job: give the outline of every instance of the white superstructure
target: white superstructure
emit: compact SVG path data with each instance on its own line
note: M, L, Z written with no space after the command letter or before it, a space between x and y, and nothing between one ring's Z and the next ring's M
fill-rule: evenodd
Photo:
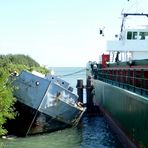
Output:
M120 61L138 60L144 59L148 59L148 26L140 26L142 27L137 26L137 28L125 28L124 30L124 24L125 18L129 15L144 15L148 17L148 15L146 14L123 14L123 18L120 35L119 40L115 40L109 41L107 43L107 51L109 51L113 62L114 58L114 54L118 52L120 53L119 56Z

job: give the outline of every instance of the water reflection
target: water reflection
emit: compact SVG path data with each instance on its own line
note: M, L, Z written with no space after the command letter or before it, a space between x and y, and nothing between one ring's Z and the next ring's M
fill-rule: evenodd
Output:
M73 128L69 128L64 130L59 131L48 134L27 137L25 138L16 138L8 140L4 139L0 141L0 148L117 148L121 148L120 144L117 140L116 136L112 133L111 133L105 120L103 117L84 117L78 127Z

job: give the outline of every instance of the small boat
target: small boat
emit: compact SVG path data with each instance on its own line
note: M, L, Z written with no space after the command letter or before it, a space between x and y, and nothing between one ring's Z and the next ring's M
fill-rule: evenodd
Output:
M144 13L122 13L123 18L122 21L120 33L118 39L107 41L107 49L108 53L102 55L100 62L89 62L87 68L87 76L91 76L93 82L94 90L94 104L98 105L100 109L104 114L107 120L110 124L113 129L118 135L119 140L121 141L124 147L136 148L137 147L144 148L148 147L148 26L132 26L125 25L125 21L130 17L138 19L134 24L134 25L139 22L141 17L147 19L148 14Z
M69 83L53 75L42 76L35 73L34 74L26 71L22 71L19 75L14 75L10 77L10 78L14 80L12 84L15 87L14 92L14 96L15 96L17 100L15 106L17 113L17 115L16 119L8 121L6 127L8 131L8 134L11 134L19 136L24 136L36 134L41 133L50 132L62 129L69 127L76 126L80 120L82 116L85 111L85 108L77 105L78 96L73 93Z

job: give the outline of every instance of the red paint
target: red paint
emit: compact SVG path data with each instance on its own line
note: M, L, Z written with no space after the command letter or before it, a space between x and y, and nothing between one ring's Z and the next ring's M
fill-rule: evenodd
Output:
M106 68L107 66L107 62L109 62L109 54L103 54L102 57L102 68Z

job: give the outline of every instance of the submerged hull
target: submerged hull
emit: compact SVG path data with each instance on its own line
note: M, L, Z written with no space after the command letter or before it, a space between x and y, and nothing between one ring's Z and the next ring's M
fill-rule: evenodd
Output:
M147 97L142 96L127 90L111 84L98 80L93 80L95 95L94 98L94 103L100 106L100 108L104 113L108 120L111 124L115 131L119 135L119 139L121 140L125 147L148 147L148 101Z
M67 124L59 121L55 119L50 116L28 106L19 102L17 102L15 106L17 110L18 114L18 115L15 120L12 120L8 121L7 126L8 134L13 135L24 137L24 136L38 134L42 133L51 132L61 129L63 129L67 127L69 127L71 126Z

